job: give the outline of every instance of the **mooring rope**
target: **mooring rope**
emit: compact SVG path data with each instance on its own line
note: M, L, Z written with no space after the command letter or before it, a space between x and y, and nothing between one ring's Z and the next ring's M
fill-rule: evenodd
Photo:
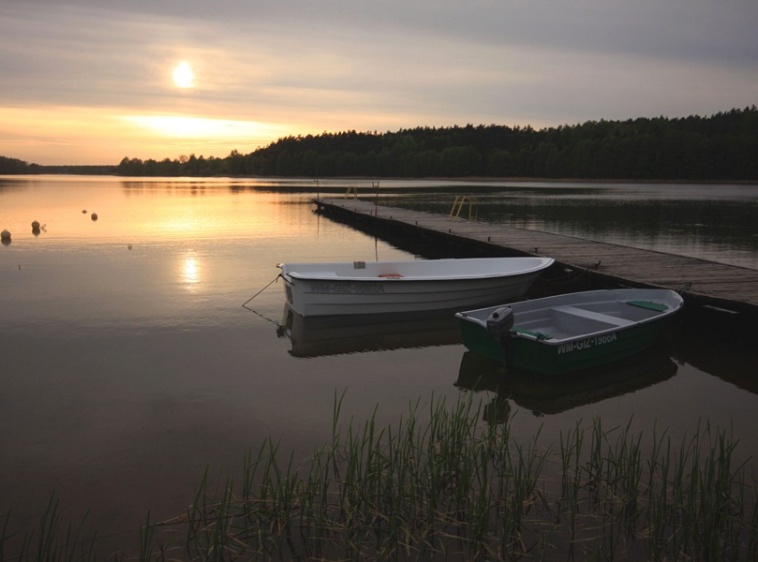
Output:
M585 268L576 268L562 276L550 279L544 279L544 282L548 284L561 285L578 282L582 277L589 275L589 271Z
M243 302L242 307L246 308L251 311L256 312L245 305L247 305L247 304L260 294L272 284L277 281L280 276L281 278L281 274L278 274L275 278L244 303Z
M250 308L244 307L248 310L252 312L257 315L264 320L276 326L276 330L277 338L288 336L288 330L286 326L279 322L273 319L269 318L262 313Z

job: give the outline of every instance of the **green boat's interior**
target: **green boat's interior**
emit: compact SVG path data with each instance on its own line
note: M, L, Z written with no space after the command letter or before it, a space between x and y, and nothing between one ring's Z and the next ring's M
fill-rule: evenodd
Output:
M583 304L579 306L567 305L519 313L514 332L542 340L559 341L585 335L633 325L640 321L659 315L668 308L665 304L646 301L623 301Z

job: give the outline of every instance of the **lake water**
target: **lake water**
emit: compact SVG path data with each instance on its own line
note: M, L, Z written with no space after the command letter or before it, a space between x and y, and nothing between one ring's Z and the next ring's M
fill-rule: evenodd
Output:
M664 427L674 436L689 434L706 422L734 433L743 457L758 455L758 352L738 334L682 318L662 345L642 359L585 382L549 384L522 378L504 380L500 371L471 357L459 342L455 323L351 327L348 331L323 326L309 339L293 342L287 334L282 284L276 281L278 262L415 259L412 253L314 214L315 195L342 193L352 184L389 202L448 212L457 192L476 194L478 218L714 259L758 269L758 190L755 186L621 185L382 181L379 187L370 182L161 179L132 180L94 177L0 177L0 229L10 230L13 241L0 247L0 517L12 509L11 530L27 530L44 510L53 490L60 499L63 515L75 521L90 509L105 544L134 546L148 509L153 521L178 514L190 503L204 471L237 477L247 449L257 450L268 435L301 459L330 439L334 396L345 392L342 419L363 422L376 410L379 423L392 423L408 413L411 404L471 395L499 405L502 416L513 414L512 435L526 443L538 434L546 446L557 441L561 432L600 418L607 428L629 423L647 435ZM40 233L32 233L31 221L40 222Z

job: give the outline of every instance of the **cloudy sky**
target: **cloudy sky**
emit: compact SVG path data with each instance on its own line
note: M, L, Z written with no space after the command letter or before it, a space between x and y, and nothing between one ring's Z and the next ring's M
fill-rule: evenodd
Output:
M758 104L758 0L0 0L0 155L43 164L117 164L124 156L161 159L191 154L222 157L236 149L246 154L283 136L349 130L382 132L422 126L497 124L539 128L604 119L614 120L640 117L706 115Z

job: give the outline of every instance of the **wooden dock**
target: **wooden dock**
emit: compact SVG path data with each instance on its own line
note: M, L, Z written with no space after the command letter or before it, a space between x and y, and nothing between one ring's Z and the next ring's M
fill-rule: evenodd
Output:
M758 317L758 271L699 259L537 231L511 227L506 225L475 222L443 215L384 206L354 198L314 200L319 213L359 228L365 226L396 234L411 233L430 239L436 238L477 249L479 253L494 255L537 255L555 258L557 266L569 271L577 271L626 286L670 288L682 292L686 300L732 312Z

